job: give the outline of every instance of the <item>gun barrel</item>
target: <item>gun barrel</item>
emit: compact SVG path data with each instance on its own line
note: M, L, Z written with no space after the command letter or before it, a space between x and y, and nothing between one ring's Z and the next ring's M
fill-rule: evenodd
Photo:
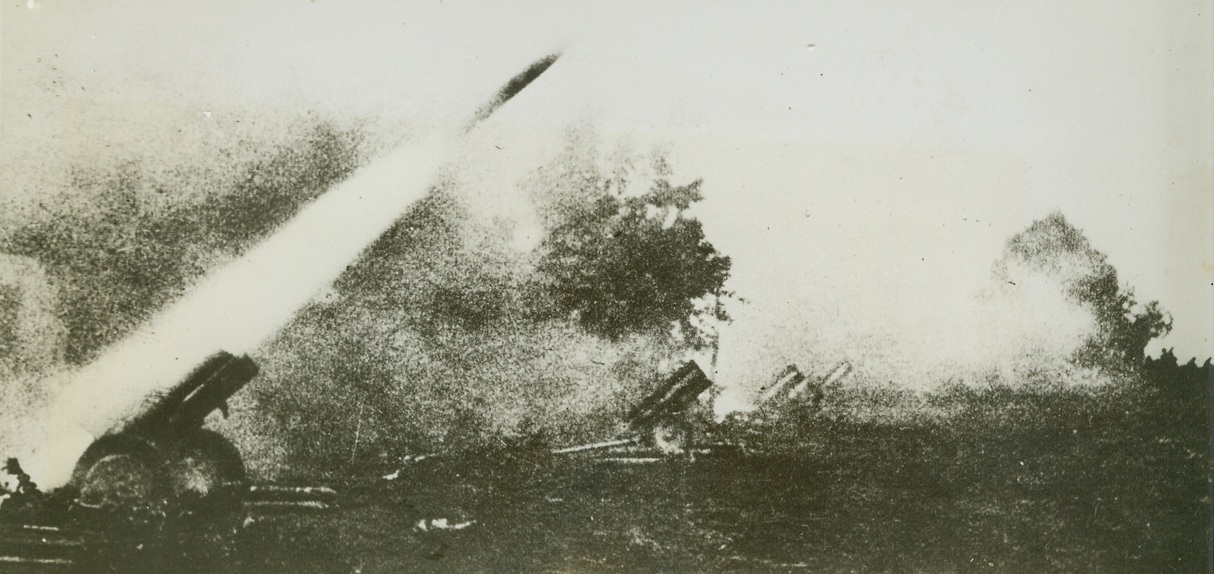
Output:
M684 408L713 384L694 361L689 361L669 377L665 381L656 391L647 397L630 412L626 419L627 424L633 427L649 423L663 415L676 412Z
M803 382L806 378L804 374L794 365L788 365L784 370L780 372L762 393L759 400L759 404L765 403L771 400L779 394L788 390L789 386L795 388Z
M258 367L247 355L238 357L226 352L221 351L206 360L188 376L153 405L124 427L123 431L138 431L155 436L183 429L201 427L206 416L223 406L227 400L258 373Z
M816 382L812 379L806 379L795 387L788 395L790 399L798 398L805 394L812 384L815 387L820 390L823 387L838 381L848 374L851 370L851 366L849 362L845 361L839 361L832 369L827 376Z
M225 407L226 401L252 379L259 371L258 367L246 354L227 362L183 401L174 420L177 424L188 427L200 427L205 417L215 410Z

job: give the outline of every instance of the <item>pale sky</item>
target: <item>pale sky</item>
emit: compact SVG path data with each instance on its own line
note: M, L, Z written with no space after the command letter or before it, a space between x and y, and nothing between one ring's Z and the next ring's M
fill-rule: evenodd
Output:
M1214 335L1214 1L973 2L969 1L739 3L733 7L667 3L338 2L333 0L267 2L6 1L0 14L0 149L8 163L2 194L21 195L14 183L51 168L83 122L123 109L115 130L157 130L137 121L140 108L169 107L203 122L231 110L255 108L294 114L311 109L403 121L461 117L524 65L554 50L565 54L553 68L496 115L499 139L521 171L542 163L554 148L529 140L577 122L591 122L608 134L628 134L636 146L664 145L680 178L704 178L705 202L697 209L711 240L736 262L730 286L750 300L722 340L721 377L741 379L793 362L830 362L863 340L889 346L891 355L949 354L973 339L968 323L939 319L940 309L961 308L984 287L1007 238L1038 218L1058 209L1104 253L1143 300L1157 300L1174 315L1174 332L1162 343L1182 357L1212 355Z

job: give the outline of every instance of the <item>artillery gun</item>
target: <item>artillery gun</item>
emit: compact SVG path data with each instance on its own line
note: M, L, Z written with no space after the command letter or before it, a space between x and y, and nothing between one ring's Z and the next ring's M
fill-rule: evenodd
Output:
M198 312L200 304L222 302L235 310L255 311L262 322L275 328L289 320L309 292L293 287L298 281L319 286L336 278L345 267L340 258L327 258L323 264L296 266L297 273L259 272L253 282L245 270L282 269L279 260L322 243L328 253L355 257L421 195L402 194L397 186L381 183L406 174L397 165L413 166L404 160L421 162L420 174L428 174L439 165L425 154L442 153L443 145L425 144L416 155L389 156L352 178L355 182L326 194L235 264L199 284L203 296L183 299L184 303L160 315L165 322L145 329L152 343L120 346L115 360L100 363L99 372L116 377L112 365L135 364L146 353L178 353L172 344L181 340L182 331L215 338L214 348L231 346L226 334L238 328L229 322L241 312L233 311L200 327L193 323L207 314ZM203 496L245 485L246 471L237 449L226 438L202 426L205 418L217 409L226 413L226 400L257 374L259 368L250 358L222 351L204 360L194 371L135 415L94 441L78 459L67 485L79 491L81 504L100 504L116 499L139 501L192 493ZM464 135L546 71L560 55L554 53L535 62L507 82L492 99L476 111L459 133ZM131 388L156 388L164 382L146 373L125 373L138 383ZM364 221L358 233L350 233L347 225L331 225L330 219L357 217ZM236 338L239 349L253 348L257 341ZM91 385L90 377L77 375L77 379ZM428 185L428 178L420 177L418 182ZM275 291L290 291L289 297Z
M698 397L712 386L712 382L694 361L689 361L665 379L659 387L629 411L624 420L629 430L637 435L642 443L655 448L668 455L684 453L690 447L694 433L694 426L688 419L687 413L695 404Z
M178 496L206 497L226 492L235 493L246 489L246 469L238 451L233 444L217 432L204 428L205 418L216 410L227 413L227 401L259 372L258 366L249 358L220 351L205 361L176 386L154 400L133 417L115 426L91 444L78 460L68 486L79 490L81 503L88 506L163 499Z
M759 409L768 411L786 409L806 404L815 410L820 407L824 397L824 388L840 380L851 372L852 366L845 360L835 364L826 375L811 377L807 376L795 365L790 364L785 369L775 376L771 383L762 387L758 402Z
M652 393L648 395L627 413L622 422L623 430L616 439L554 450L552 454L563 454L610 449L627 449L639 446L651 452L654 448L663 455L672 456L689 452L697 429L690 414L697 403L697 398L712 386L712 382L694 361L689 361L664 379Z
M329 284L405 210L421 197L453 138L470 131L548 69L559 56L554 54L538 60L508 82L457 133L444 133L378 161L311 204L275 233L231 265L203 279L196 290L106 355L75 374L60 413L71 413L51 426L63 436L52 436L45 450L58 456L47 457L54 487L71 472L63 489L47 496L36 493L41 502L55 496L54 511L30 517L34 523L0 523L0 565L67 567L80 564L84 546L109 545L145 557L144 537L160 537L169 518L164 501L197 501L171 517L176 521L188 516L226 520L235 514L226 511L243 507L249 520L259 513L330 509L338 494L330 488L271 485L249 486L243 458L230 440L204 426L208 416L217 410L227 415L227 400L258 374L259 368L249 357L222 351L203 359L212 348L251 349L290 318L315 291L298 287ZM148 392L179 377L152 370L129 370L149 356L180 357L199 366L164 392L153 392L136 414L116 424L91 443L70 467L77 444L68 429L92 433L127 408L123 395L108 395L98 382L127 376L128 388ZM308 249L322 245L328 256L317 261L307 260ZM253 328L232 323L232 318L256 316L259 323ZM224 304L227 313L208 314L208 306ZM284 273L283 261L306 261ZM362 221L352 233L348 221ZM92 420L68 420L81 413ZM128 571L111 565L98 570ZM187 337L191 342L183 352L180 344ZM222 512L192 512L202 507ZM401 193L401 185L416 193Z

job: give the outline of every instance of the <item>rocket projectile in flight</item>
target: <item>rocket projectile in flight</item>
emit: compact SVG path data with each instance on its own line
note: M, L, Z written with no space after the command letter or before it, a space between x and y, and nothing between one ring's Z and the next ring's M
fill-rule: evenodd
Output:
M514 77L505 84L494 97L475 112L472 118L465 128L465 132L469 130L479 122L487 118L494 112L536 79L557 61L560 56L560 53L547 56L535 62L522 72Z

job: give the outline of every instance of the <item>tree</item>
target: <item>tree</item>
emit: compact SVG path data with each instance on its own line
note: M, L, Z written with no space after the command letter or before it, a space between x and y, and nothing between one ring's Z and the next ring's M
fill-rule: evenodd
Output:
M692 318L700 312L726 319L720 305L696 307L697 300L720 296L732 262L705 239L701 223L685 213L692 204L702 199L699 179L685 186L673 186L662 176L644 194L629 196L620 190L625 186L602 182L583 204L573 207L565 222L552 229L543 242L539 269L551 278L550 291L556 310L574 315L581 326L588 331L614 340L630 332L670 330L676 323L683 333L698 333L698 323Z

